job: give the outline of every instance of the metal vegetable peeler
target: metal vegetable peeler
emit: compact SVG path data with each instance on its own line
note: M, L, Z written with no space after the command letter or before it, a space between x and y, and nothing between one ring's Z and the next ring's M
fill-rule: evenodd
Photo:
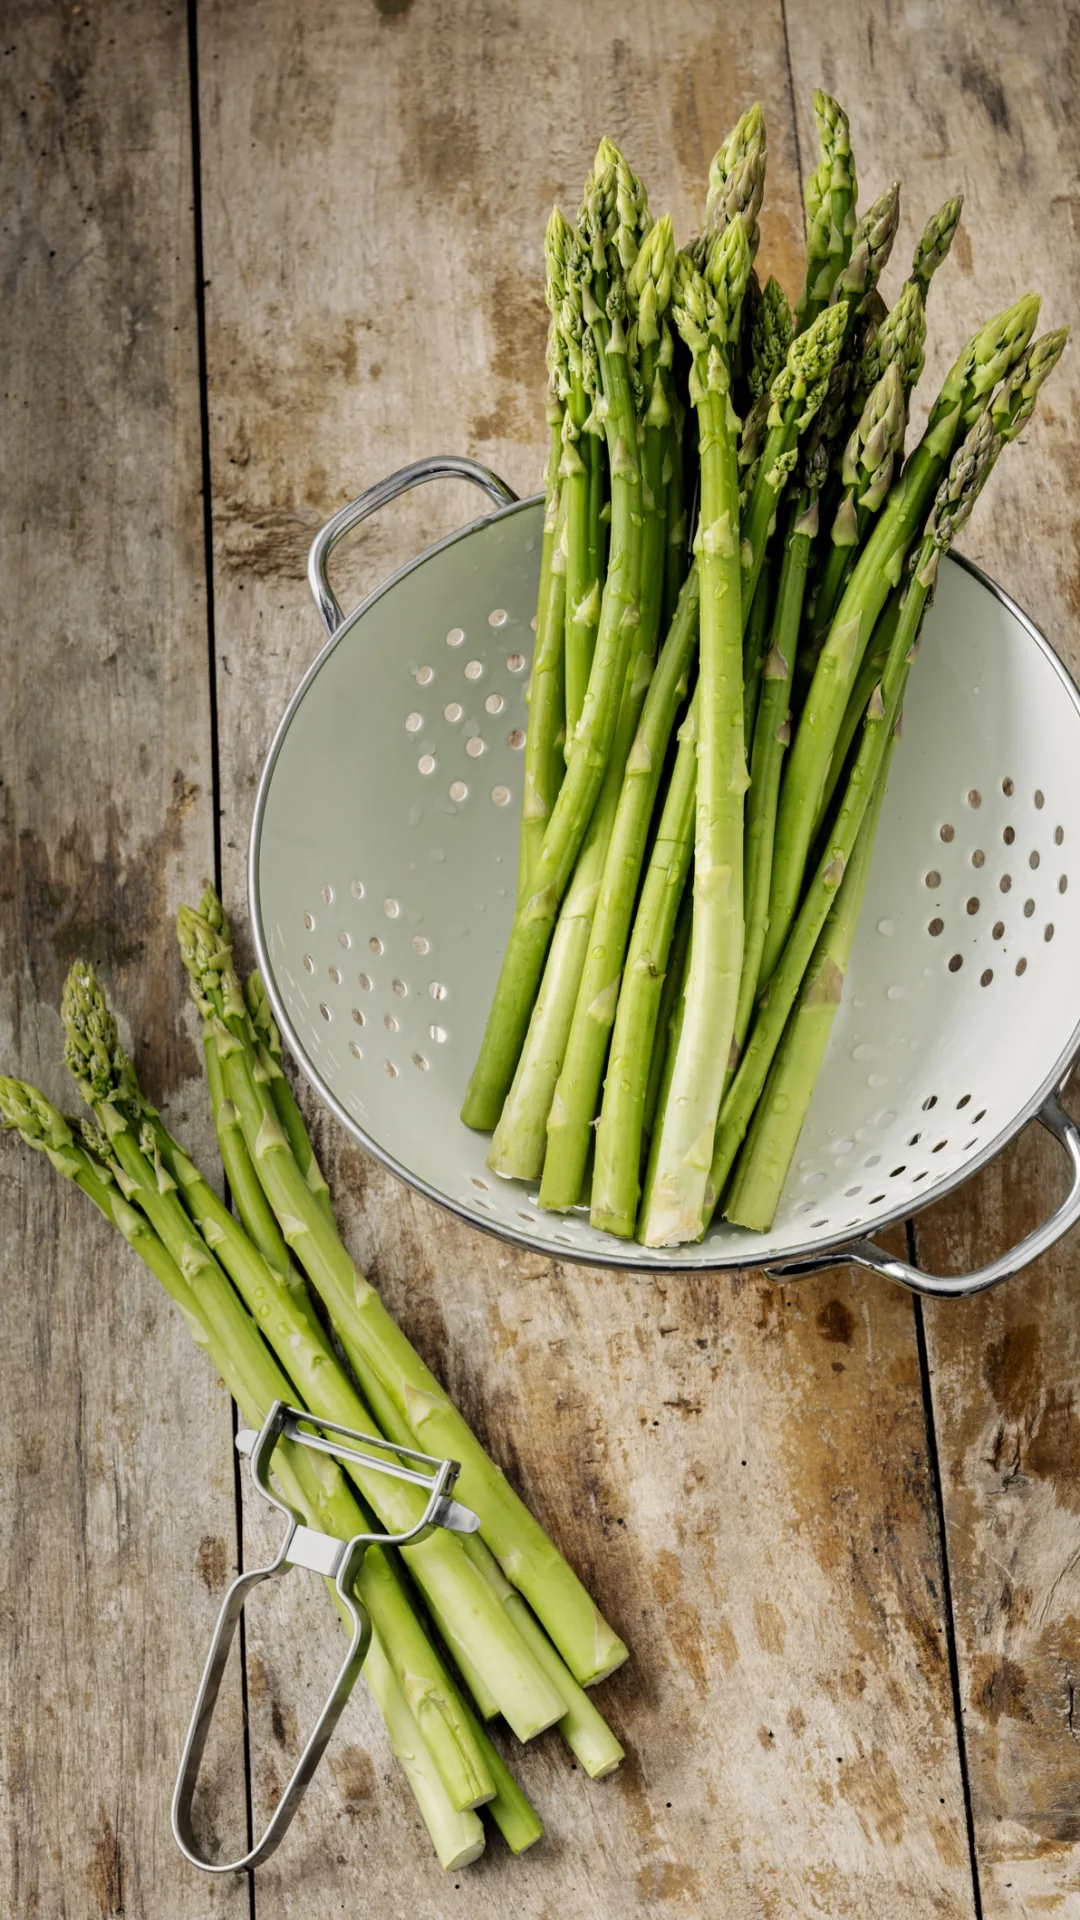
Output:
M193 1865L215 1874L248 1871L269 1857L286 1833L359 1674L371 1638L371 1621L354 1588L367 1546L403 1545L424 1539L436 1526L464 1534L478 1530L478 1517L451 1497L460 1467L453 1460L441 1460L325 1420L279 1401L273 1404L259 1433L244 1429L236 1435L237 1449L249 1456L252 1479L260 1494L286 1517L288 1524L278 1552L269 1564L240 1574L226 1593L215 1628L184 1747L171 1808L172 1832L181 1851ZM243 1857L225 1864L205 1859L192 1832L192 1808L201 1764L230 1647L248 1595L258 1584L297 1565L334 1581L335 1591L353 1623L348 1652L295 1769L260 1841ZM425 1514L414 1528L402 1534L361 1533L346 1542L309 1527L271 1484L271 1459L279 1438L418 1486L429 1494Z

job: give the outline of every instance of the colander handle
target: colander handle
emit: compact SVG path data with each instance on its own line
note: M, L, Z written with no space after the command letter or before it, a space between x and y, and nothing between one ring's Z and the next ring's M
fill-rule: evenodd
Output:
M963 1297L984 1291L1019 1273L1057 1243L1080 1219L1080 1131L1052 1094L1038 1114L1039 1120L1063 1147L1069 1158L1072 1176L1069 1193L1050 1218L1003 1255L972 1273L953 1276L930 1275L884 1252L870 1239L862 1238L823 1257L812 1256L769 1268L771 1279L790 1279L850 1261L919 1293L934 1297Z
M343 508L326 523L315 538L309 552L307 570L308 583L327 634L332 636L346 617L328 580L327 565L330 553L343 537L363 521L401 494L432 480L457 478L470 481L485 493L497 508L512 504L519 498L492 470L465 457L451 456L432 456L401 469L375 485Z

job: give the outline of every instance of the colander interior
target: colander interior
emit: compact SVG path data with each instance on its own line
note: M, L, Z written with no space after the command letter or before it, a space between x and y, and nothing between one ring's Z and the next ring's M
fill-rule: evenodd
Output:
M945 565L910 688L844 999L775 1225L764 1237L716 1223L700 1246L653 1253L594 1232L585 1213L544 1214L532 1186L498 1179L485 1166L487 1139L464 1128L457 1113L479 1042L513 910L526 703L541 524L539 504L529 501L483 521L423 556L354 614L318 659L285 716L263 777L252 840L251 896L259 955L287 1043L322 1095L359 1139L415 1185L478 1223L563 1256L644 1266L745 1265L837 1243L904 1215L954 1185L1012 1134L1075 1044L1080 944L1080 709L1073 685L1022 616L979 575L954 562Z

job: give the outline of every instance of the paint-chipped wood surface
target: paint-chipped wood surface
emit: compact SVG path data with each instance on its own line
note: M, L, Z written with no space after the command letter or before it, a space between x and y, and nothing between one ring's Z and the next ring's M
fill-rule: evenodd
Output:
M516 1863L494 1837L477 1867L441 1874L367 1696L358 1688L294 1829L253 1889L258 1920L365 1910L383 1920L454 1913L605 1920L678 1911L733 1920L1080 1912L1080 1742L1075 1280L1069 1249L999 1295L925 1313L929 1406L912 1300L847 1272L779 1290L753 1275L665 1283L557 1266L483 1238L406 1191L313 1114L355 1255L632 1643L633 1661L599 1693L630 1754L611 1781L586 1782L552 1734L511 1757L549 1832ZM610 129L687 232L712 150L740 108L760 96L771 132L764 256L794 289L801 250L799 159L810 151L809 92L821 80L851 105L864 196L902 175L908 226L960 184L968 215L934 303L928 383L975 320L1032 280L1045 288L1049 323L1072 317L1080 278L1069 6L798 5L593 0L499 7L428 0L200 0L196 13L222 867L229 902L240 909L253 789L272 726L319 639L302 576L310 534L331 509L392 468L434 450L472 453L531 491L542 459L541 230L552 197L571 205L599 131ZM8 9L4 170L19 211L6 229L5 602L3 1001L5 1060L58 1092L56 987L76 949L107 965L145 1066L201 1149L208 1133L167 913L213 866L213 792L187 27L179 12L108 0L96 9ZM238 1531L227 1403L148 1278L44 1166L4 1153L4 1412L4 1816L0 1879L18 1916L249 1913L248 1888L196 1879L172 1853L166 1813L177 1744L215 1600L240 1551L250 1563L269 1536L248 1504ZM1070 656L1078 582L1072 489L1079 378L1067 361L1036 429L995 480L967 541ZM246 1669L255 1819L284 1782L337 1652L320 1595L292 1584L252 1613ZM917 1226L919 1259L955 1270L1033 1224L1061 1186L1052 1148L1030 1138L968 1194ZM397 503L340 562L343 597L359 592L473 507L450 487ZM210 1806L223 1842L242 1835L244 1754L234 1696ZM979 1891L969 1847L962 1757L970 1777ZM955 1644L963 1719L957 1725L949 1643Z

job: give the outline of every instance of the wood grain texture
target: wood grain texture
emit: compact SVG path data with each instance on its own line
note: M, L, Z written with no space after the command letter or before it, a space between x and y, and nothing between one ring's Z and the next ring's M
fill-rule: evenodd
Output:
M1080 1726L1072 1707L1080 1656L1080 1522L1075 1475L1080 1435L1075 1397L1080 1355L1076 1308L1077 1252L1074 1240L999 1292L963 1304L941 1303L926 1309L983 1910L988 1919L1080 1910ZM895 4L860 14L819 4L789 7L791 46L800 102L818 75L845 100L856 101L855 150L874 153L873 191L894 174L904 179L907 232L947 193L964 189L964 226L931 304L931 350L924 391L977 321L1032 285L1044 293L1042 326L1074 322L1080 305L1080 192L1076 156L1076 102L1080 71L1080 18L1073 6L1020 0L1020 4ZM1080 524L1076 504L1080 369L1074 346L1065 357L1032 428L996 474L961 543L1039 622L1075 674L1080 664L1075 621L1080 608ZM938 1273L971 1270L1030 1230L1059 1200L1064 1176L1058 1149L1037 1128L956 1197L916 1223L919 1264Z
M913 1314L908 1300L839 1276L780 1295L757 1279L656 1283L557 1266L500 1248L413 1196L320 1123L321 1148L357 1258L633 1644L633 1663L600 1693L631 1753L622 1773L596 1787L581 1779L551 1735L513 1760L550 1829L541 1847L512 1863L495 1838L480 1866L447 1880L436 1867L366 1702L356 1699L341 1737L344 1767L321 1774L287 1846L258 1877L256 1910L267 1920L345 1909L360 1874L376 1912L444 1913L465 1894L478 1915L573 1913L587 1920L672 1910L745 1916L973 1914ZM536 486L543 452L541 236L552 196L572 207L600 131L611 128L685 235L697 221L709 155L740 109L760 94L770 123L770 186L762 256L795 288L802 263L800 203L781 12L768 5L737 35L727 8L594 5L584 36L578 8L460 6L224 5L199 6L215 573L226 890L239 901L254 787L273 725L320 638L302 580L304 550L321 517L404 461L444 448L485 458L522 491ZM331 1647L298 1643L284 1592L251 1630L256 1803L280 1782L324 1680ZM339 569L346 601L475 506L471 495L427 489L370 526Z
M182 13L113 0L92 9L14 4L5 9L2 58L4 359L0 502L5 589L0 607L0 754L3 768L0 1023L3 1065L76 1105L60 1060L59 986L76 953L99 963L122 1004L148 1080L183 1117L197 1089L198 1062L171 952L170 912L211 858L211 806L186 48ZM4 1357L0 1410L0 1907L18 1920L246 1914L247 1890L179 1876L167 1818L171 1779L203 1656L212 1601L236 1555L230 1405L156 1285L80 1195L61 1185L44 1160L5 1140L0 1161L0 1344ZM215 1816L242 1833L244 1798L237 1692L225 1703L228 1765Z

